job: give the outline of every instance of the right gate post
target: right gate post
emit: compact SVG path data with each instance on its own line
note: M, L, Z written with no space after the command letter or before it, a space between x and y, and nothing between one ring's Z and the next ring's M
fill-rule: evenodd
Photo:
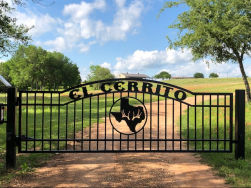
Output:
M235 93L235 142L235 159L245 159L245 90L236 90Z

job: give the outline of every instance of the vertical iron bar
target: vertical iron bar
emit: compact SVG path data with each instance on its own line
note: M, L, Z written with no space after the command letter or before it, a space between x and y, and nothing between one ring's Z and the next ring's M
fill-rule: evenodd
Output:
M230 149L231 153L233 149L233 94L231 94L230 97L230 117L229 122L230 120L229 124L230 122L230 143L229 141Z
M150 94L150 152L152 149L152 94Z
M197 96L195 93L195 109L194 107L195 111L194 114L195 112L195 123L194 121L195 125L195 134L194 132L195 136L194 134L195 138L195 152L197 149L197 140L196 142L197 138L197 107L196 109L197 101Z
M189 141L190 137L189 130L189 123L190 125L189 118L189 106L187 106L187 150L189 150L189 143L190 145Z
M210 102L209 117L209 129L210 127L209 136L210 141L209 145L209 149L211 152L211 147L212 143L211 138L212 140L211 132L212 134L212 127L211 116L211 112L212 98L211 93L210 96Z
M91 129L92 123L91 122L92 116L91 115L92 111L91 98L90 96L89 101L90 103L89 107L90 105L89 114L89 152L91 149L91 138L92 140L91 134L92 130Z
M137 138L137 134L135 134L135 152L137 149L137 140L136 142ZM135 90L135 98L137 98L137 92Z
M17 167L16 166L16 132L15 128L16 128L15 124L16 120L16 104L17 100L16 93L16 89L14 88L8 88L7 105L7 116L6 135L6 168L8 169Z
M19 102L18 100L19 108L19 119L18 117L19 127L18 131L19 139L22 134L22 124L21 126L22 120L22 94L23 93L19 92ZM18 151L22 150L21 149L21 144L22 146L21 142L21 140L18 146ZM26 142L27 144L27 140L26 138ZM27 149L26 150L27 152Z
M114 150L114 127L112 125L112 150ZM113 105L114 103L114 92L113 94Z
M167 150L167 140L166 142L167 136L167 99L165 96L165 150Z
M106 118L107 114L107 95L105 92L105 137L104 146L104 150L106 150L106 129L107 127L106 128L107 120L106 122L107 116Z
M44 149L44 92L42 95L42 152Z
M76 101L74 101L74 112L73 116L74 114L73 127L73 150L77 149L76 148Z
M34 152L36 149L36 92L34 95Z
M224 150L226 150L226 95L224 95Z
M122 145L121 141L122 137L121 133L119 133L120 135L120 150L121 152ZM120 98L122 98L122 92L120 92Z
M97 151L99 149L98 145L99 143L98 138L99 140L99 95L97 95L97 143L96 141L97 145Z
M235 90L235 103L236 101L235 108L235 138L237 142L236 141L235 148L235 159L245 159L245 90Z
M144 130L145 126L142 131L143 131L142 134L142 148L144 151ZM143 93L143 104L145 104L145 93Z
M204 150L204 95L202 95L202 150Z
M181 142L182 138L182 104L180 101L180 150L182 150L182 140Z
M172 150L174 150L174 99L172 99Z
M127 135L127 150L129 150L129 135ZM127 94L128 92L128 97L130 97L129 93L129 89L128 91Z
M28 132L28 122L29 124L28 119L28 100L29 96L28 98L28 93L26 93L26 137L28 138L29 137ZM26 139L26 152L28 149L28 143ZM21 135L20 133L19 138ZM19 127L21 128L20 125Z
M58 93L58 143L57 147L58 151L60 147L60 141L59 143L60 135L60 93Z
M52 144L51 139L52 141L52 94L51 92L50 99L50 152L51 150Z
M83 144L84 140L83 142L84 127L84 98L82 98L81 103L82 101L81 105L82 109L81 113L82 111L81 118L81 123L82 121L81 130L81 140L82 138L81 145L81 151L83 151Z
M65 142L66 146L66 150L68 150L67 142L68 136L68 103L66 106L66 134L65 132L66 144Z
M158 123L157 128L158 128L157 133L157 140L158 138L157 146L157 150L159 150L159 94L158 96L158 103L157 116L157 125Z
M219 148L219 140L218 142L219 138L219 106L218 108L219 104L219 95L217 95L217 152Z

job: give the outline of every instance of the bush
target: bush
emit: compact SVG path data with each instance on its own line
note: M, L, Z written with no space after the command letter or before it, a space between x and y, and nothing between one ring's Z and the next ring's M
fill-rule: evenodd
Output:
M209 78L218 78L220 76L216 73L211 73L209 76Z
M203 73L200 73L198 72L194 74L194 78L204 78L204 77Z
M171 79L171 74L167 73L169 72L163 71L161 72L153 77L155 77L155 78L164 80L165 79Z

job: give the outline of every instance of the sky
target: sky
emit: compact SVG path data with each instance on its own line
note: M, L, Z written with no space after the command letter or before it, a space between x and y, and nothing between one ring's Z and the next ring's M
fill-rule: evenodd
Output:
M143 73L152 76L164 70L168 72L173 76L192 76L196 72L202 72L206 77L213 72L218 73L220 77L240 77L241 75L238 64L230 63L217 64L213 63L206 64L203 59L196 62L192 61L192 55L189 49L180 49L174 50L168 48L167 36L174 40L177 36L177 30L169 29L168 26L176 21L177 15L188 9L184 5L177 8L168 9L158 16L161 8L163 7L165 0L62 0L43 0L39 3L35 3L29 0L23 7L16 7L16 11L12 13L17 19L18 23L33 27L29 32L32 37L31 44L39 46L50 51L58 51L63 53L78 65L82 80L86 79L91 65L100 65L110 69L113 74L117 75L120 73ZM246 56L244 64L247 75L251 77L251 69L250 58Z

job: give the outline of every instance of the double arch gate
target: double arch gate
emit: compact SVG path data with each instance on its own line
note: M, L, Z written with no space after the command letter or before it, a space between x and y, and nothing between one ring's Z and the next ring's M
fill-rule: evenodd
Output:
M233 143L236 143L235 152L236 158L244 158L245 94L243 90L236 90L235 98L236 102L235 123L235 141L233 137L233 93L198 93L167 83L143 79L123 79L116 79L104 80L82 84L78 86L61 91L19 91L16 98L16 88L9 88L8 93L7 134L7 166L14 166L16 145L19 153L94 152L233 152Z

